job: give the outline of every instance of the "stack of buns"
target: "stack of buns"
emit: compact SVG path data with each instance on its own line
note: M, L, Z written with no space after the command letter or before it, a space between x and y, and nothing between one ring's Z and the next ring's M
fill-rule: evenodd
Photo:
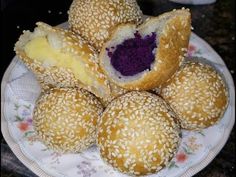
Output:
M187 49L191 32L191 16L188 9L174 10L146 20L142 23L142 13L135 0L74 0L69 10L69 29L65 30L57 27L53 27L42 22L38 22L34 32L24 31L15 46L16 54L36 76L42 88L42 92L36 103L33 119L34 127L40 140L47 146L56 151L66 153L78 153L86 149L95 143L98 145L102 159L119 171L131 175L143 175L155 173L167 166L179 147L181 129L196 130L206 128L213 125L219 121L225 112L228 102L228 95L224 80L215 68L202 62L190 59L186 62L184 57Z

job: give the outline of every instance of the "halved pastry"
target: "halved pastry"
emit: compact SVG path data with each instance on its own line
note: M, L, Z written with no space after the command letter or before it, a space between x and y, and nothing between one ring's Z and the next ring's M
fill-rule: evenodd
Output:
M181 64L185 52L188 45L191 31L191 16L189 10L181 9L183 10L177 10L165 13L157 17L150 18L137 28L135 24L122 24L115 29L109 41L105 43L99 56L100 64L105 73L109 79L121 87L131 90L149 90L161 85L175 73Z
M38 22L36 27L33 32L28 31L24 31L15 45L15 49L16 53L33 73L35 74L43 89L47 89L53 87L80 87L86 89L99 97L105 97L110 94L108 82L106 78L98 64L97 59L98 56L94 48L89 45L82 38L70 31L50 26L42 22Z

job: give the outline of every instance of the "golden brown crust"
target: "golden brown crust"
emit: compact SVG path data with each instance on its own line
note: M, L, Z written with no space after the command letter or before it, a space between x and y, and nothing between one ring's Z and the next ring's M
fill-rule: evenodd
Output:
M42 94L37 101L36 106L34 110L33 120L33 124L39 138L46 146L58 152L66 153L70 152L74 153L76 152L80 152L86 149L90 146L95 143L96 137L96 132L97 120L103 110L101 103L96 99L96 97L85 90L76 88L54 88L46 91L47 93Z
M107 107L103 113L101 118L98 123L98 145L100 149L101 157L109 164L120 171L135 176L150 174L158 171L166 165L176 152L180 140L179 136L180 130L178 125L175 120L175 115L171 108L159 97L153 94L146 92L142 92L132 91L113 100Z
M167 22L167 24L164 29L162 34L161 34L159 42L158 51L156 54L156 60L157 62L155 66L160 72L154 72L149 75L148 74L146 79L143 79L143 83L139 83L140 86L144 84L143 89L147 88L152 89L163 84L166 81L177 71L182 62L184 57L184 53L183 49L187 49L189 41L191 30L191 20L190 13L187 11L182 14L183 15L178 15ZM147 82L147 81L151 81L152 82ZM184 26L183 22L185 22Z
M226 109L228 102L228 95L225 84L220 76L213 68L208 65L196 62L186 62L174 76L165 83L165 86L161 90L161 95L170 105L175 111L178 116L182 129L197 130L201 129L206 128L213 125L219 121L222 117Z
M109 76L109 74L103 66L103 59L106 54L105 50L107 45L109 41L103 47L99 57L101 66L104 71L108 76L108 78L121 87L130 90L149 90L157 87L161 85L171 77L177 70L181 64L183 60L184 56L184 52L188 45L191 31L191 16L189 10L178 10L166 13L165 13L157 17L150 18L139 27L138 26L137 30L150 26L154 22L157 24L166 19L167 19L161 32L157 38L159 42L156 54L155 62L152 70L145 73L138 79L128 82L119 82L113 78ZM115 38L120 28L126 25L124 24L118 27L113 33L109 40ZM168 19L169 15L172 18ZM129 26L132 28L132 25Z
M103 73L97 62L97 54L94 48L87 44L82 38L70 31L61 29L56 27L52 27L42 22L38 22L37 25L39 29L46 32L54 33L60 36L64 46L61 50L66 53L69 53L75 55L85 64L85 68L93 74L93 78L95 83L97 83L97 87L93 86L92 87L84 84L79 80L75 76L73 72L68 68L59 67L55 66L45 66L40 62L30 58L27 56L22 46L25 45L27 39L31 33L28 31L24 31L24 34L20 36L19 40L15 46L15 51L17 55L36 76L38 80L42 87L42 91L49 89L53 87L71 87L71 88L75 87L79 87L88 90L94 94L99 97L105 97L110 94L110 89L106 77Z
M96 47L96 49L100 50L107 39L110 35L111 32L116 25L123 23L131 23L140 24L142 20L142 13L136 1L134 0L117 0L74 0L72 3L68 13L69 15L69 19L68 21L71 29L86 39L92 45Z

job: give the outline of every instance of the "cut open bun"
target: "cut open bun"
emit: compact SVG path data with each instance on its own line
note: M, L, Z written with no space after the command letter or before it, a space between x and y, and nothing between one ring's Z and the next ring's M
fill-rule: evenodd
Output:
M33 32L28 31L24 31L15 45L15 49L16 53L28 67L36 76L41 85L43 90L55 87L59 88L64 87L81 87L93 93L100 98L107 97L110 93L110 89L106 77L99 66L97 59L98 55L93 47L87 44L82 38L70 31L50 26L42 22L38 22L36 27Z
M184 9L180 10L177 10L165 13L157 17L148 18L141 26L137 27L133 24L124 24L120 25L114 30L112 35L102 48L99 58L100 65L110 80L123 88L131 90L147 90L155 88L159 86L169 79L177 70L181 64L183 60L185 52L188 46L191 30L191 16L189 10ZM153 53L153 61L148 68L134 74L126 75L123 74L115 68L112 62L118 62L120 69L128 74L130 70L134 71L131 67L137 66L143 68L142 64L136 64L141 59L134 60L139 57L140 53L133 53L137 49L132 49L132 54L128 56L124 56L128 60L133 59L128 69L126 71L123 67L127 67L127 62L122 66L122 63L118 61L121 57L119 56L122 54L126 55L127 51L122 51L115 54L120 46L123 50L127 47L122 44L130 42L128 40L135 40L137 33L143 39L151 38L151 35L155 34L155 43L156 47L150 52ZM131 47L135 48L140 44L135 44ZM112 59L113 55L119 57ZM145 46L149 50L150 45ZM141 51L141 55L144 56ZM141 45L143 45L141 41Z

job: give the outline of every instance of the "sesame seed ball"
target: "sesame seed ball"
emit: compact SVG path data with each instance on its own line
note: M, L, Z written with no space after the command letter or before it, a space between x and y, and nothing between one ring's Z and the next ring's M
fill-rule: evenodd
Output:
M54 88L49 91L41 96L38 100L35 109L34 108L33 123L34 127L39 137L44 144L51 149L56 150L54 151L65 153L69 152L73 153L76 152L80 152L91 146L95 142L96 138L96 130L97 120L103 110L101 103L96 99L96 97L85 90L76 88Z
M197 62L189 61L182 66L179 70L165 85L161 92L162 97L167 101L177 114L182 128L190 130L196 130L206 128L216 123L223 115L227 106L228 96L225 84L220 76L215 69L209 65Z
M75 32L82 36L92 44L96 49L100 50L103 45L104 41L107 40L111 32L116 25L123 23L131 22L136 24L140 24L142 20L142 13L136 1L134 0L74 0L71 5L69 11L68 10L69 17L68 21L71 29Z
M166 166L175 153L178 146L180 138L179 135L180 131L179 126L176 122L175 118L175 114L163 99L151 93L143 91L142 92L136 91L132 91L115 99L106 108L98 122L98 134L97 141L100 151L101 156L105 161L116 169L124 173L131 175L144 175L154 173Z

